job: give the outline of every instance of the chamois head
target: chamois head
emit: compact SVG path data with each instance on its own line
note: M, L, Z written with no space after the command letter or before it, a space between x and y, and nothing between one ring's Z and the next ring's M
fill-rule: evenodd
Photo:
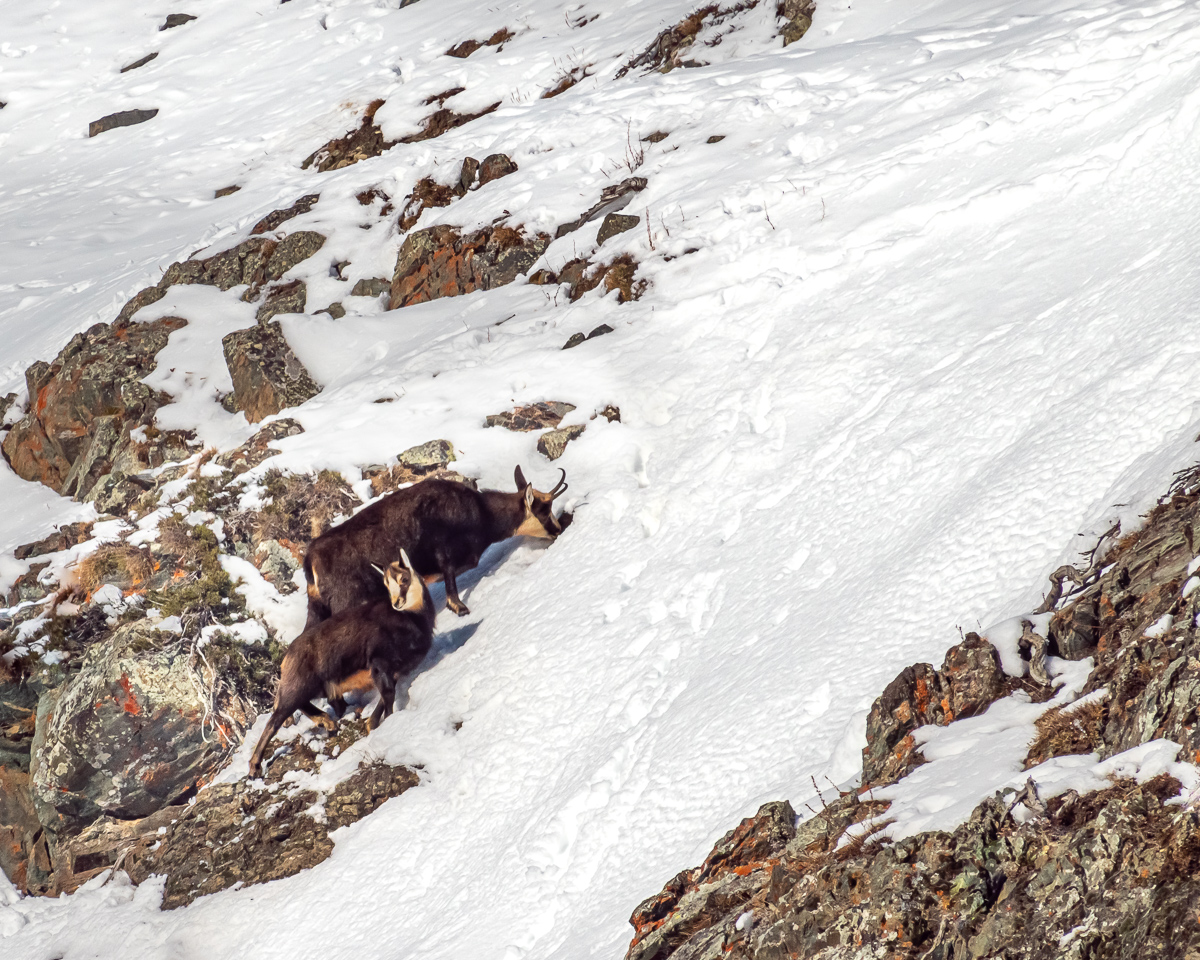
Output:
M383 578L393 608L398 611L419 611L423 604L423 595L422 582L413 567L406 552L401 549L401 562L392 562L385 571L373 563L372 566Z
M525 516L513 534L549 539L554 539L563 531L563 524L553 515L552 502L566 492L565 471L560 469L561 475L560 480L551 492L538 491L525 479L521 469L518 465L515 470L515 480L518 491L524 495Z

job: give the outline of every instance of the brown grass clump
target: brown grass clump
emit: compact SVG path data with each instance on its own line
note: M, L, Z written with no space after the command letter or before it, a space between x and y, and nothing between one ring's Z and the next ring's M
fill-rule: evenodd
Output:
M155 561L148 550L125 543L104 544L76 565L76 574L79 584L89 596L103 584L113 584L124 590L133 590L144 586L155 571Z
M1047 711L1036 722L1037 735L1031 745L1024 766L1028 769L1053 757L1091 753L1099 747L1107 709L1106 702L1092 702L1072 710L1070 704Z
M270 539L303 542L321 535L338 516L350 514L360 502L340 475L332 471L323 470L314 477L303 475L285 475L277 470L271 470L264 476L264 485L272 502L260 510L254 532L255 542Z

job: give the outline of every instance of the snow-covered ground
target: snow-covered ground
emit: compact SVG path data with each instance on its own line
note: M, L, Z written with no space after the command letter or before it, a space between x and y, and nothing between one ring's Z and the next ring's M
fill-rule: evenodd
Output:
M680 0L588 0L584 3L342 0L204 0L184 9L199 19L159 33L168 11L129 3L35 5L0 2L0 343L0 393L23 389L23 370L117 309L173 260L236 243L265 212L316 191L321 202L284 229L319 229L329 242L291 274L307 280L309 311L343 299L348 315L284 317L285 333L326 390L295 412L308 432L280 443L286 469L355 469L437 436L454 441L465 471L507 489L515 462L543 484L555 476L528 436L481 428L484 415L538 399L570 400L588 429L562 459L578 509L575 525L553 547L501 551L466 583L471 618L439 617L442 660L412 683L410 703L364 744L374 755L424 766L425 782L338 835L334 856L308 873L158 913L156 888L93 884L59 901L20 900L0 915L4 957L401 957L428 960L620 957L630 910L764 800L810 796L811 780L843 782L857 771L866 708L903 665L940 656L960 633L1034 607L1046 576L1119 513L1129 520L1195 452L1200 348L1200 9L1179 0L858 0L826 0L803 41L782 49L768 1L723 24L704 68L614 77L620 66L694 6ZM540 230L574 218L632 170L650 182L629 208L642 225L605 243L600 259L632 252L651 287L633 304L523 284L385 313L378 302L345 297L354 279L390 275L402 236L353 195L377 185L399 202L421 175L452 181L464 156L507 152L520 170L420 220L475 227L499 217ZM236 291L178 288L136 319L181 312L191 323L164 351L156 377L180 397L162 416L230 446L253 431L214 399L227 384L218 337L250 321ZM378 116L389 138L417 129L426 97L460 86L448 105L463 113L501 100L498 111L441 136L326 175L299 169L307 154L355 126L369 100L387 98ZM0 545L9 548L88 512L0 470ZM153 121L87 139L88 121L127 108L159 108ZM553 243L544 259L552 269L594 247L594 225ZM458 61L441 51L508 26L515 38ZM575 66L592 74L556 99L537 98ZM562 353L566 337L604 323L616 332ZM620 406L622 423L586 419L608 402ZM159 58L123 75L117 69L154 50ZM345 283L328 270L350 259Z

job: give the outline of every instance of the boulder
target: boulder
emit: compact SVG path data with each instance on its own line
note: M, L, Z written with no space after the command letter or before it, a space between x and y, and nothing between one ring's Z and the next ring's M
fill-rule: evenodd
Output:
M487 227L468 235L462 235L454 226L438 225L409 233L401 247L392 281L389 310L441 298L491 289L511 283L518 275L526 273L547 248L551 239L547 234L525 235L522 230L501 226Z
M319 393L320 389L288 345L277 322L269 322L228 334L222 339L224 353L233 384L234 404L253 424L288 407L297 406Z
M116 472L127 475L160 465L178 453L188 454L185 438L180 434L162 435L152 425L157 408L171 399L140 381L156 368L156 355L166 344L170 333L186 324L182 318L168 317L149 323L97 324L72 339L51 365L38 361L25 373L30 401L26 415L12 427L0 448L15 472L24 479L40 481L60 493L85 501L104 476Z
M62 687L46 693L39 699L30 770L33 801L42 824L54 838L73 834L102 815L123 819L142 818L190 793L222 763L229 748L269 701L268 693L241 682L234 672L255 669L264 676L274 670L267 648L240 644L233 660L212 642L198 652L191 644L142 620L118 627L111 635L87 647L77 673Z
M586 425L578 424L549 431L539 436L536 449L552 461L562 456L568 443L582 434L586 430Z
M641 218L637 216L614 213L609 213L605 217L598 231L596 240L597 245L601 245L608 239L619 234L633 229L641 222Z
M603 189L599 201L573 221L559 226L555 234L556 239L571 233L586 224L623 208L631 202L635 194L645 189L648 183L646 177L634 176Z
M776 7L777 17L783 21L780 26L779 35L783 37L784 47L802 38L811 26L815 7L813 0L779 0Z
M265 300L256 312L256 320L260 325L279 314L296 314L305 312L306 302L306 283L302 280L296 279L287 283L275 285L268 289Z
M391 282L384 278L362 278L356 282L351 291L351 296L377 297L390 290Z
M159 109L138 109L122 111L107 115L89 124L89 138L112 129L144 123L157 115Z
M607 324L601 324L585 336L581 331L572 335L564 345L562 349L571 349L583 343L588 340L613 332L613 328Z
M517 164L504 154L497 153L486 157L479 167L478 174L478 182L480 186L516 172L518 168Z
M528 432L557 427L565 415L576 409L573 404L557 401L540 401L535 403L516 407L501 414L489 415L485 418L485 427L501 427L517 432Z
M454 447L451 442L439 439L430 441L407 449L397 456L398 464L415 473L426 472L444 467L457 459Z
M252 469L271 457L278 455L280 451L270 446L271 442L288 437L300 435L304 432L304 428L297 420L290 418L281 418L266 425L256 433L242 446L217 455L213 460L217 465L230 470L235 476Z

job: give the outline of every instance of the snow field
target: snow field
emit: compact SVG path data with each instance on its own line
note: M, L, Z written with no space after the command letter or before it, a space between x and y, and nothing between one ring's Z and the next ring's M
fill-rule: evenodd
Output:
M903 665L940 656L959 634L1036 606L1047 573L1075 553L1074 537L1163 489L1170 471L1195 458L1197 220L1200 15L1186 3L1007 2L823 5L806 40L782 50L769 40L769 11L750 11L701 68L613 79L617 68L693 5L525 2L487 10L448 0L395 8L362 2L204 2L196 22L158 35L154 16L117 3L98 13L7 10L0 87L0 209L12 253L0 265L0 316L10 391L33 359L51 358L74 331L105 320L173 259L234 244L268 210L315 191L322 201L283 229L319 229L328 243L289 275L307 280L310 311L347 294L328 264L351 259L350 277L389 276L401 238L353 195L377 183L398 201L427 173L450 181L464 156L508 152L521 169L420 220L474 228L508 211L511 223L549 230L593 204L603 186L629 176L631 137L669 129L635 170L650 183L626 210L644 222L605 244L602 259L630 251L651 288L634 304L522 285L394 311L348 297L343 321L308 315L282 319L289 340L326 390L291 414L306 426L272 465L348 472L440 435L456 443L465 472L507 489L516 462L540 485L554 478L528 436L481 428L484 415L538 399L570 400L588 429L564 455L577 521L554 546L507 545L465 580L469 619L440 615L437 661L411 683L409 706L327 768L330 776L363 754L423 765L423 783L341 834L330 860L305 874L159 913L154 888L91 884L61 901L18 900L0 912L6 957L268 957L549 958L621 956L631 910L765 800L808 797L811 777L842 783L856 773L866 708ZM251 432L214 402L226 383L218 337L247 321L238 293L173 288L170 308L188 317L152 376L180 397L162 416L229 445ZM305 155L351 128L375 96L387 136L412 132L430 95L460 84L459 111L504 98L497 112L444 135L326 175L298 169ZM82 509L5 475L13 500L0 539L19 544ZM162 108L150 123L85 140L87 121L130 106ZM553 244L542 261L552 268L592 251L592 225ZM519 35L453 63L440 51L507 25ZM554 100L538 101L569 55L594 75ZM951 791L944 778L910 794L915 817ZM563 354L565 338L605 322L616 331ZM150 45L164 52L144 69L114 74ZM621 424L585 419L606 402L621 406ZM219 201L210 192L233 181L244 189Z

